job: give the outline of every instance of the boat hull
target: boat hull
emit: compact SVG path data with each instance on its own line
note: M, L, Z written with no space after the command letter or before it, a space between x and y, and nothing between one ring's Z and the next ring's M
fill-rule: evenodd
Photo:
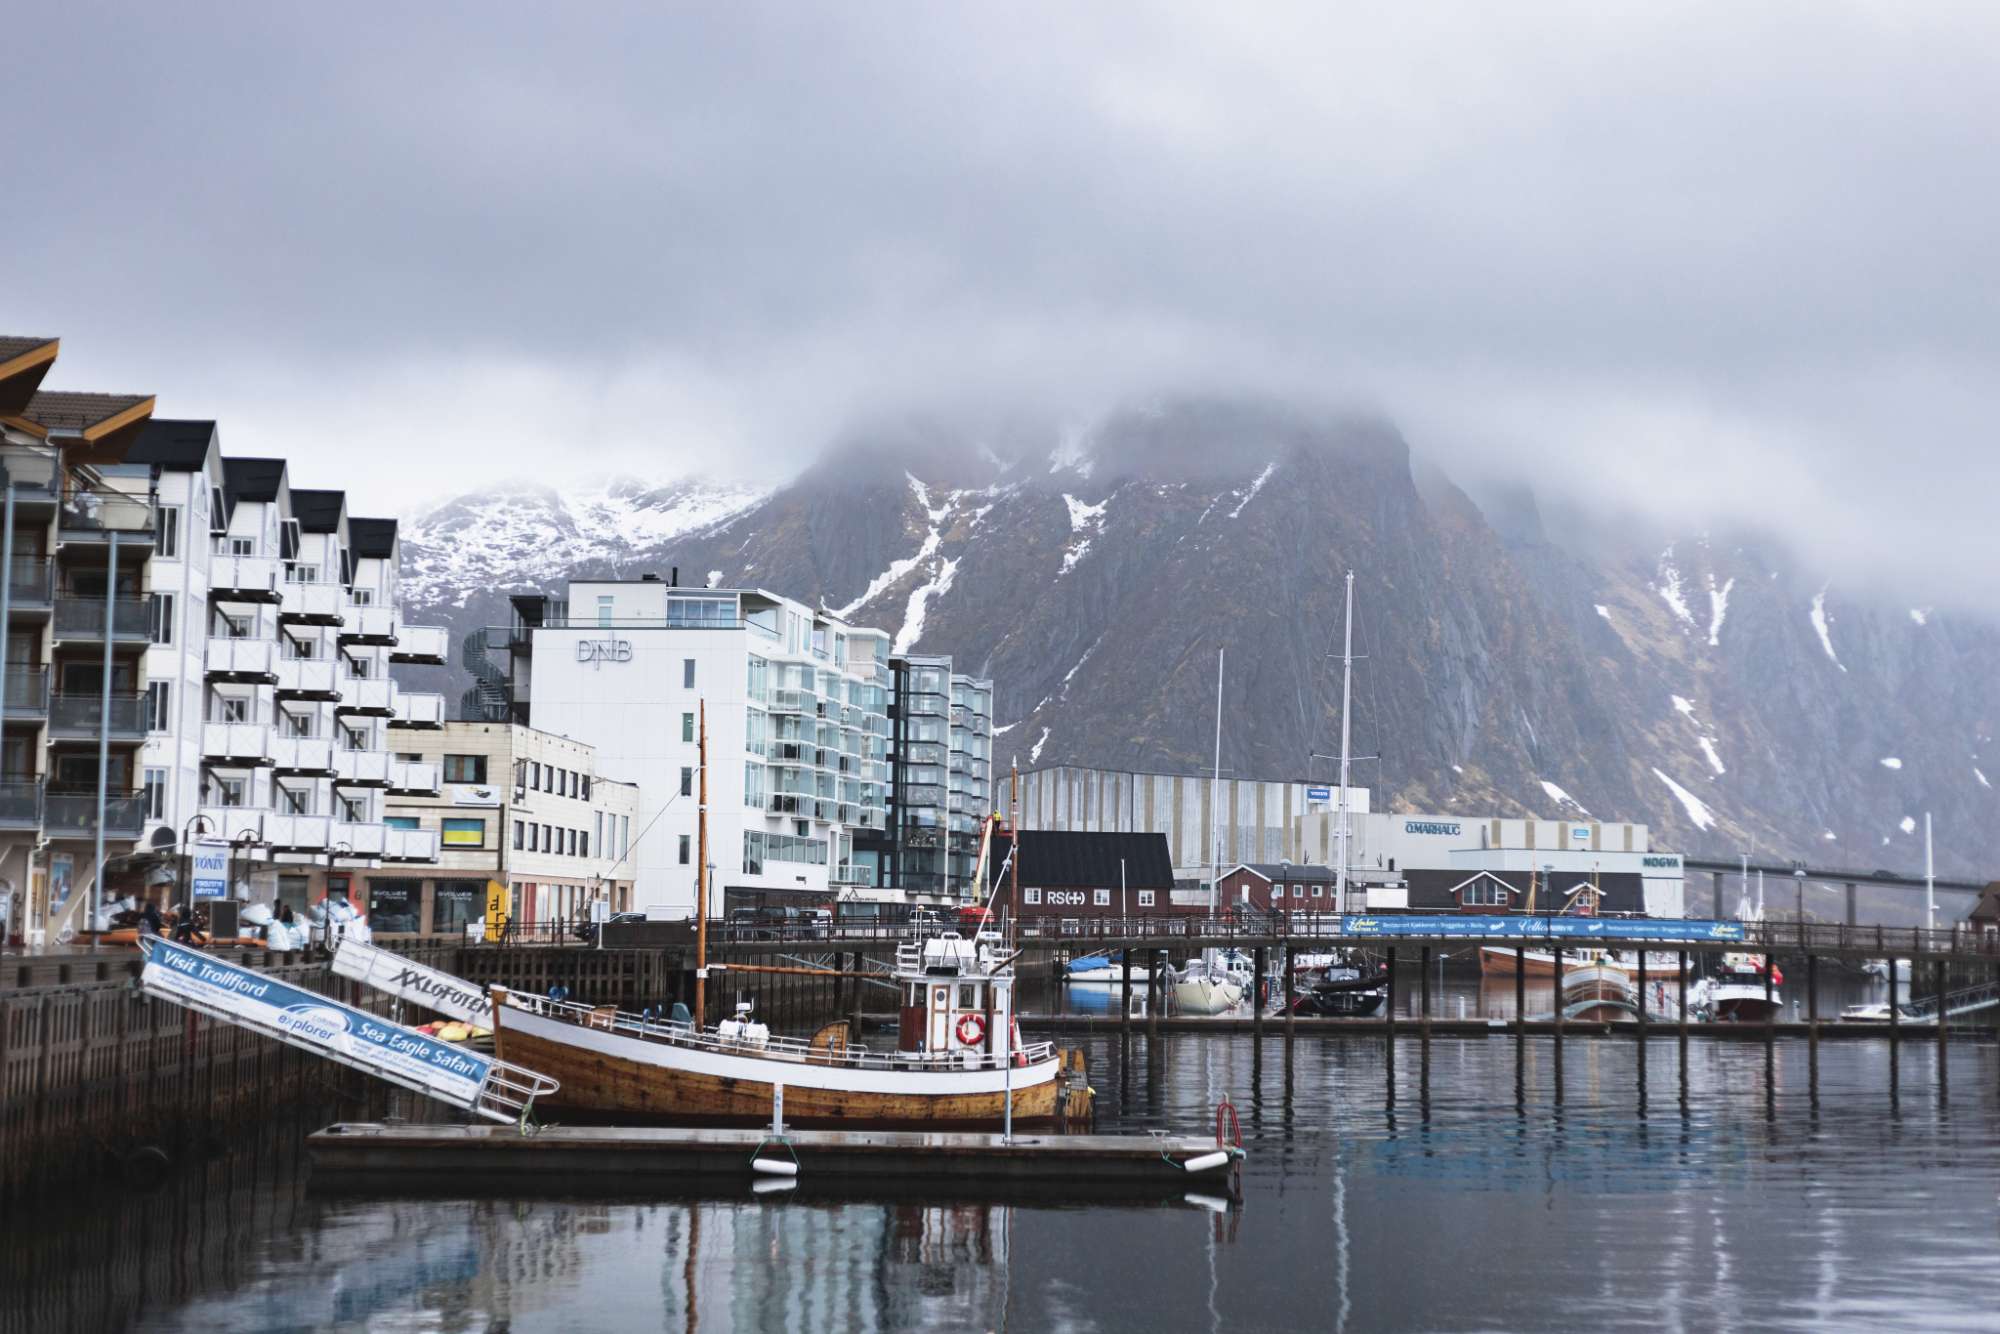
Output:
M1565 973L1561 997L1565 1018L1577 1022L1609 1022L1633 1017L1636 1013L1635 993L1629 976L1620 967L1604 964L1589 964Z
M800 1062L675 1045L577 1025L501 1005L494 1012L495 1052L505 1060L560 1080L560 1090L537 1104L548 1109L713 1125L758 1125L771 1121L775 1086L783 1084L785 1123L800 1126L967 1128L1001 1124L1006 1110L1007 1071L857 1070L832 1063ZM1058 1059L1012 1069L1013 1118L1030 1124L1058 1119Z
M1194 1016L1211 1016L1223 1014L1241 1002L1244 995L1244 988L1237 983L1207 979L1189 979L1174 984L1173 999L1177 1013Z
M1522 952L1510 948L1483 946L1480 952L1482 973L1513 976L1517 970L1517 958L1520 959L1519 970L1527 977L1552 977L1554 973L1554 959L1553 954L1529 950L1522 958Z

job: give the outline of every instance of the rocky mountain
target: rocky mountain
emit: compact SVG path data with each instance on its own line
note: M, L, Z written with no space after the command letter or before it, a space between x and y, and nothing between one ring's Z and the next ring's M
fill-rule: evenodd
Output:
M1866 868L1920 866L1923 811L1937 819L1940 873L1981 874L2000 862L2000 753L1985 761L2000 708L2000 627L1850 598L1759 542L1712 533L1650 538L1574 516L1545 523L1526 491L1472 497L1419 461L1389 425L1241 402L1193 402L1115 418L1087 433L1004 449L919 425L851 438L794 481L768 492L616 482L570 497L530 487L464 497L418 518L404 536L412 602L462 631L506 621L508 592L557 586L566 573L680 569L682 582L763 585L894 632L897 647L943 652L995 680L999 759L1201 771L1210 764L1218 646L1225 646L1223 765L1238 774L1328 777L1337 743L1342 572L1356 571L1358 665L1354 714L1355 774L1397 809L1641 819L1664 845L1729 857L1752 844L1765 855Z

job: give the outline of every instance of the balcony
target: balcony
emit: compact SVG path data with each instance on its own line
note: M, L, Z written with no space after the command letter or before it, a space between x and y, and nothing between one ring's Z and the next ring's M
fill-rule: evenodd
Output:
M274 772L277 776L322 778L335 776L336 770L332 741L326 738L278 735L272 740L272 761Z
M449 655L449 639L446 627L404 625L397 629L394 647L389 656L392 663L447 666Z
M397 631L394 612L392 608L373 606L350 607L346 612L338 636L340 644L378 646L393 646L397 641Z
M343 676L338 700L335 711L337 715L354 715L387 718L396 717L396 689L390 680Z
M440 795L439 765L424 761L392 760L389 767L388 788L391 795L433 797Z
M267 807L203 805L199 812L208 824L211 837L233 842L242 837L273 851L324 853L331 844L332 817L321 815L280 814Z
M388 725L393 728L439 730L444 724L445 704L443 695L431 692L398 692L394 701L394 712Z
M870 868L847 863L842 863L829 869L829 882L835 885L858 886L873 886L874 876Z
M54 606L54 628L56 641L104 642L106 621L106 599L101 596L81 596L60 592ZM150 616L147 600L134 597L114 597L110 602L110 618L113 640L118 643L143 644L150 641Z
M388 828L385 832L386 836L381 858L386 862L418 862L433 863L438 860L440 848L438 830Z
M153 498L145 494L133 494L102 487L78 487L64 495L60 506L58 526L58 542L65 547L109 546L115 536L120 549L150 549L154 540L156 519Z
M57 494L59 479L58 455L54 449L44 446L22 445L0 445L0 488L12 484L18 519L22 518L20 511L29 506L37 508L53 505Z
M44 800L43 828L50 839L94 839L98 831L98 800L96 790L50 789ZM104 810L103 831L106 838L131 840L139 837L145 824L145 793L125 793L114 789L107 794Z
M282 699L336 701L341 698L341 690L335 662L328 659L305 659L280 657L275 666L276 697Z
M45 614L52 608L54 592L54 564L47 557L16 556L9 566L8 592L10 617Z
M50 704L50 674L47 668L8 664L5 681L5 718L10 721L25 721L38 722L48 715Z
M814 800L809 796L790 793L772 793L767 796L766 809L769 813L787 815L810 815Z
M273 640L246 638L242 639L211 639L207 644L205 655L205 673L208 680L250 684L274 684L278 681L279 649Z
M106 719L105 702L99 693L56 694L50 699L49 732L51 739L75 740L99 738L102 731L114 742L142 742L146 733L145 696L127 692L113 692L109 701L108 728L104 726Z
M211 563L209 584L211 601L275 604L282 601L281 563L277 558L261 556L217 555Z
M287 581L282 584L279 605L281 622L339 627L344 623L348 602L347 591L341 586L333 583Z
M341 749L334 753L334 773L336 785L353 788L387 788L390 783L390 757L385 751Z
M202 756L205 763L238 767L256 767L274 763L272 728L268 724L248 722L206 722L202 729Z
M816 707L816 698L809 692L793 689L778 688L770 691L768 709L771 713L794 714L813 711Z
M8 778L0 781L0 829L13 830L36 830L41 826L43 817L43 785L41 780L32 778Z
M385 824L377 822L339 822L334 825L332 836L335 845L346 845L338 855L343 858L369 859L383 857L387 844L389 831Z

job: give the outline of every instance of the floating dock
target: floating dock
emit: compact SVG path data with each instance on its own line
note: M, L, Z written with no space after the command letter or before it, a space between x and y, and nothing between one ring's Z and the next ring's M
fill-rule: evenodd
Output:
M340 1123L310 1135L307 1144L316 1183L344 1186L445 1178L491 1187L503 1183L559 1182L579 1190L602 1182L671 1184L689 1179L795 1177L802 1181L1009 1183L1088 1183L1175 1188L1221 1179L1226 1168L1241 1161L1241 1150L1219 1150L1213 1139L1186 1136L1027 1134L910 1132L787 1131L782 1137L765 1130L649 1127L550 1126L525 1134L510 1126Z

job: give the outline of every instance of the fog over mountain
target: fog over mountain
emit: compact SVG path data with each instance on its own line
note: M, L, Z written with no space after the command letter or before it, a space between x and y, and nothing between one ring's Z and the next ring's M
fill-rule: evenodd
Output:
M1356 753L1380 756L1355 771L1397 809L1640 819L1672 848L1732 856L1745 849L1859 868L1921 866L1921 815L1936 813L1941 872L1979 875L1999 863L2000 626L1979 617L1849 589L1766 533L1698 527L1662 533L1539 502L1533 485L1487 483L1476 499L1437 464L1415 458L1393 423L1252 399L1171 400L1065 432L955 430L929 420L853 434L796 479L760 492L686 482L476 491L426 513L405 532L409 588L418 606L464 631L507 621L507 592L557 587L566 568L627 575L678 567L683 583L768 586L894 633L898 647L950 653L967 669L994 676L1000 758L1198 771L1210 764L1216 646L1227 644L1223 761L1234 773L1327 777L1336 744L1341 572L1357 571Z

